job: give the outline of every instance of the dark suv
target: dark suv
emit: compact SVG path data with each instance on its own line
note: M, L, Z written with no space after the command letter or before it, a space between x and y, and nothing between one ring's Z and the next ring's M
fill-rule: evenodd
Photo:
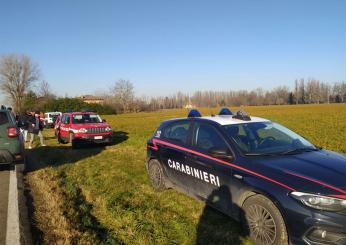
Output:
M0 110L0 164L9 164L23 159L24 145L22 137L16 124L15 116L13 115L12 111L6 109L3 106Z

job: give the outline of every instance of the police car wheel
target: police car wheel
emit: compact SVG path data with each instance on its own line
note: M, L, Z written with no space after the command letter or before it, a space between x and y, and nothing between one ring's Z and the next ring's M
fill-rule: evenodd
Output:
M160 163L156 160L154 159L149 162L148 168L150 180L153 187L156 191L161 191L165 189L165 184L163 172Z
M288 245L288 237L285 224L281 214L277 207L270 200L264 196L260 195L256 195L248 198L243 205L244 215L243 223L244 227L247 231L253 243L257 245Z

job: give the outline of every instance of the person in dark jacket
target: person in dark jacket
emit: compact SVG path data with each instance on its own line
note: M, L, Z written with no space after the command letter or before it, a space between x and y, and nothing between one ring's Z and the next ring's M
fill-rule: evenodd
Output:
M28 131L30 132L30 136L29 149L32 149L32 144L34 140L34 136L36 135L40 138L40 142L41 146L46 146L44 143L44 138L42 132L44 127L43 123L40 119L40 115L39 112L35 112L35 113L34 117L30 118L29 123L29 127Z
M19 127L22 134L25 142L27 142L27 137L28 133L29 123L30 119L32 116L30 112L25 112L27 113L21 113L23 114L19 115L17 125L18 123L18 127Z

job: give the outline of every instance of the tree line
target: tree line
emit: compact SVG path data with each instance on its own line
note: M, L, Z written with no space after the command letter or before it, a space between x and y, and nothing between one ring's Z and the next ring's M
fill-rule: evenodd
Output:
M235 106L248 105L252 106L265 105L276 105L299 104L326 103L342 103L346 102L346 82L340 82L332 85L313 79L305 80L301 78L298 83L299 85L297 90L291 90L286 86L280 86L270 90L266 90L259 88L252 90L245 90L213 91L197 91L190 95L179 92L171 96L151 98L149 101L144 99L140 104L144 106L143 110L151 110L175 108L181 108L186 106L199 107Z
M6 55L0 58L0 91L7 96L15 110L19 112L27 110L58 111L90 109L101 114L109 114L144 111L152 111L162 109L198 107L234 106L247 105L273 105L296 104L329 103L346 103L346 82L343 81L332 84L314 79L299 79L295 80L292 89L286 86L279 86L270 90L266 90L262 88L258 88L251 90L206 91L196 91L191 94L179 92L169 96L163 96L151 97L143 96L141 97L135 96L133 83L131 81L122 79L115 82L114 85L105 92L98 95L104 99L104 104L88 104L77 98L57 98L51 90L49 83L46 81L39 82L40 74L38 66L28 56L22 55Z

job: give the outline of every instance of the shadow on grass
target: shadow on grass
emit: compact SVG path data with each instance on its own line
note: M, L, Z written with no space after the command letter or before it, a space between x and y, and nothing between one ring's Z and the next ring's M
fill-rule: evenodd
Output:
M231 210L238 207L232 207L232 199L230 191L227 186L222 186L215 190L209 195L205 206L197 227L196 244L200 245L209 244L226 244L239 245L244 244L240 236L246 236L248 235L246 231L244 231L243 227L240 222L238 222L225 214L231 214L233 210Z
M48 146L35 148L30 150L26 150L26 154L28 161L25 167L25 172L30 172L38 170L44 168L48 166L59 166L65 164L72 164L79 161L96 155L102 152L106 147L106 144L99 144L88 143L80 145L78 149L74 149L68 144L64 144L56 146ZM122 143L128 139L128 133L123 131L117 131L113 133L113 142L107 144L108 145L116 145Z
M62 170L58 170L59 174L59 184L64 194L64 200L67 204L64 211L65 216L79 231L94 234L99 241L104 244L122 244L124 243L99 223L96 217L92 215L92 211L93 205L87 202L80 188L72 181L68 179ZM24 173L33 172L48 167L57 167L66 164L72 164L84 159L94 156L102 152L107 146L103 144L83 144L79 149L74 149L69 145L48 146L35 148L30 150L26 150L26 154L27 160L25 166ZM33 215L35 210L33 197L31 193L29 184L25 182L25 188L24 192L29 213L28 217L31 224L31 232L35 244L43 244L44 232L37 227L36 222ZM113 141L110 145L120 144L128 139L128 132L118 131L113 133Z
M122 142L127 140L128 138L128 133L123 131L115 131L113 134L113 143L111 144L117 144L122 143Z
M73 150L71 146L60 145L56 146L48 146L35 148L30 150L26 150L27 162L24 172L30 172L34 171L51 166L59 166L65 164L72 164L79 161L89 157L97 155L105 149L105 146L96 146L86 145L78 149L74 149Z
M45 136L45 140L55 139L57 137L53 136Z

